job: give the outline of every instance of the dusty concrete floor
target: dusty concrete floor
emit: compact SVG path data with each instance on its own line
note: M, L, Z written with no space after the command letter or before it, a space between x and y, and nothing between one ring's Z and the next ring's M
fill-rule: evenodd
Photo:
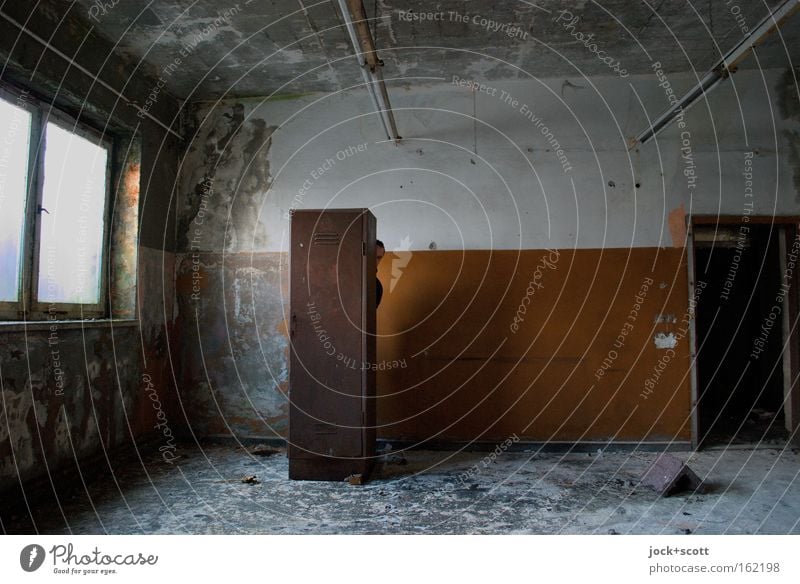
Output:
M746 448L677 453L707 482L710 492L661 498L636 483L657 454L649 452L538 454L531 452L505 452L491 465L483 466L484 453L413 451L386 456L372 481L361 487L338 483L288 481L285 452L268 457L251 455L244 447L213 445L183 448L181 460L169 466L157 454L141 462L137 459L118 460L114 477L100 475L86 484L56 485L61 502L38 502L31 516L23 506L0 516L5 533L92 534L98 533L195 534L337 534L341 533L468 534L610 534L722 534L800 534L800 454L796 448ZM259 484L242 484L240 478L256 474ZM478 470L466 477L475 464Z

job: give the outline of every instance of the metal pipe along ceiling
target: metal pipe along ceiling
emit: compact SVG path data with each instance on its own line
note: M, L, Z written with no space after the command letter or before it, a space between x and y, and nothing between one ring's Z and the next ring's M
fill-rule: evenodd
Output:
M338 0L339 7L359 65L367 89L388 139L394 141L400 140L389 101L388 94L380 69L383 64L377 57L373 40L368 28L366 16L361 0L348 0L358 21L358 30L353 20L347 0Z
M741 39L734 48L727 52L696 85L653 121L649 128L645 129L634 139L633 146L646 143L701 99L705 97L707 93L734 72L738 64L760 43L779 28L782 23L793 14L800 6L800 0L786 0L760 22L758 26Z

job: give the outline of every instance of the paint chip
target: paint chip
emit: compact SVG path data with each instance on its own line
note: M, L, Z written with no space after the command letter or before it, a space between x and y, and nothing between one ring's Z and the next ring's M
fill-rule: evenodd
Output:
M673 324L677 323L677 316L674 314L658 314L655 318L655 324L661 324L665 323L669 324Z
M677 339L673 333L663 334L665 333L657 333L654 338L655 345L657 349L673 349L677 344Z

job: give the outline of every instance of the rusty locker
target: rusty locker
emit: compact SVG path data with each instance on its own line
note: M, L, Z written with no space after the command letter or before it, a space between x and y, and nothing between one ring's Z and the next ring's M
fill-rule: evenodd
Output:
M293 210L291 221L290 276L289 475L291 479L316 480L342 480L353 474L368 475L375 457L375 369L369 365L375 363L376 289L376 219L368 209L330 209L326 210Z

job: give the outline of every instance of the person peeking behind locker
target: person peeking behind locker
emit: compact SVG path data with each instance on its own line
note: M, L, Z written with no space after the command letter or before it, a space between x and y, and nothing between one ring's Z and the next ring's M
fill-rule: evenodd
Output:
M385 248L383 242L380 240L376 240L376 274L377 272L379 263L385 254ZM383 288L380 281L376 276L376 308L378 307L381 301L382 296L383 292Z

